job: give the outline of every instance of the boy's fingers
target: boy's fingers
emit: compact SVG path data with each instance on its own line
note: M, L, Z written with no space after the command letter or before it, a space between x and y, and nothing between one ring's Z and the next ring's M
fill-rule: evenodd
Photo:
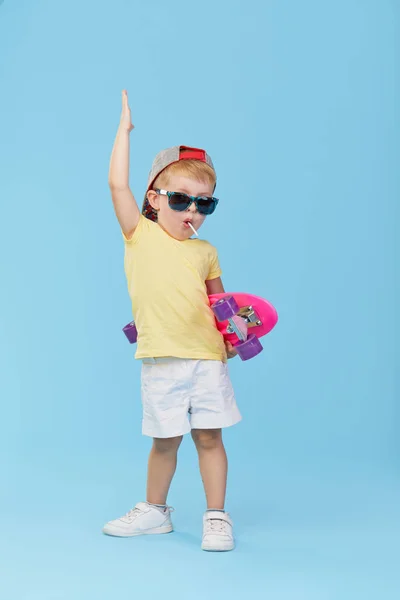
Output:
M231 342L227 341L226 342L226 350L229 357L233 357L236 356L237 352L236 348L235 348Z

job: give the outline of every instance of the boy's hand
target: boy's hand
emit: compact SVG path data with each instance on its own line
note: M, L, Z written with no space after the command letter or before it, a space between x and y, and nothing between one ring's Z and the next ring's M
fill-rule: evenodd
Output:
M122 109L120 122L120 126L127 131L130 132L132 131L134 127L131 120L131 113L128 102L128 98L127 91L123 89L122 96Z
M227 354L227 358L229 359L233 358L237 355L237 351L234 347L229 341L225 340L225 345Z

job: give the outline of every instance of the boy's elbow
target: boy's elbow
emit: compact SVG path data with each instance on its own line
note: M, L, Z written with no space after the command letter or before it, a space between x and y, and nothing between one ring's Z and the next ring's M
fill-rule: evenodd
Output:
M108 182L109 187L112 192L124 191L128 189L129 187L127 184L123 183L119 183L112 179L109 179Z

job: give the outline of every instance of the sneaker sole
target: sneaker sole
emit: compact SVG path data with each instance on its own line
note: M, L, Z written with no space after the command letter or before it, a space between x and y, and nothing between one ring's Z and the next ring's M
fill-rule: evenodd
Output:
M130 533L126 533L117 531L107 530L105 528L102 530L105 535L116 537L134 537L142 535L148 535L165 534L173 532L173 525L168 526L160 527L142 531Z
M225 547L218 547L208 546L204 544L202 544L201 549L208 552L225 552L234 550L235 546L235 544L226 545Z

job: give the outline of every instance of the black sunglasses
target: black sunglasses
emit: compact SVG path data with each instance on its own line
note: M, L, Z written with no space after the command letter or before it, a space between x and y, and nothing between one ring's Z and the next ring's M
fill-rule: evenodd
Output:
M203 215L210 215L214 212L219 200L214 197L201 196L197 197L192 196L179 192L172 192L160 189L155 189L156 193L168 196L168 202L171 209L178 211L184 211L188 209L192 203L195 203L198 212Z

